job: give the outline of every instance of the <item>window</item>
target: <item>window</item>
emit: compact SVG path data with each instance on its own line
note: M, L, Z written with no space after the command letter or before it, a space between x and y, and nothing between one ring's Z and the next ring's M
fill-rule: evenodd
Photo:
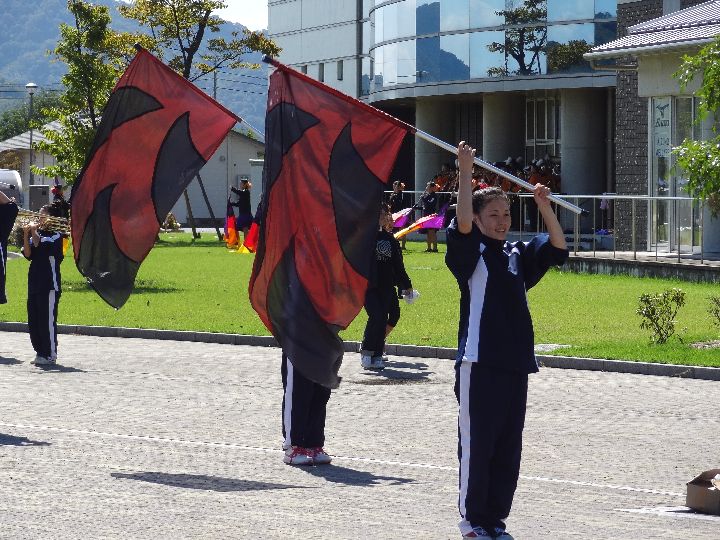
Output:
M324 82L325 78L324 67L324 63L319 63L318 66L318 81L323 82Z
M337 80L343 80L343 71L344 67L343 64L343 60L338 60L337 63Z
M307 65L303 65L299 67L301 68L300 69L301 73L306 74L307 74L308 68L307 70Z

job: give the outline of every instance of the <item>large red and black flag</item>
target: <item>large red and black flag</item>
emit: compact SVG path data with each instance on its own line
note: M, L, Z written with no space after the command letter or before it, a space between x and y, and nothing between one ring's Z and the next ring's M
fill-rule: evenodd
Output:
M348 326L362 308L376 239L382 194L404 137L413 128L380 111L271 60L276 69L270 78L266 123L266 146L259 242L249 288L251 304L293 364L305 377L332 389L339 384L338 372L343 354L343 345L337 333Z
M151 249L164 219L190 181L210 158L230 130L240 119L143 49L140 49L117 84L109 100L87 159L72 192L72 235L75 260L79 271L104 300L116 308L122 307L131 293L139 266Z

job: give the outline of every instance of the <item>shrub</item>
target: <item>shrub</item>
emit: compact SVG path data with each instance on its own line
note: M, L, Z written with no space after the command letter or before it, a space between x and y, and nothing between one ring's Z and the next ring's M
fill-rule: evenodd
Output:
M678 311L685 303L685 292L677 288L673 288L657 294L642 294L639 299L639 305L636 313L642 317L640 328L653 331L652 341L659 344L665 343L675 332L675 318Z
M720 296L713 295L708 298L710 302L710 306L708 312L713 319L713 324L720 328Z

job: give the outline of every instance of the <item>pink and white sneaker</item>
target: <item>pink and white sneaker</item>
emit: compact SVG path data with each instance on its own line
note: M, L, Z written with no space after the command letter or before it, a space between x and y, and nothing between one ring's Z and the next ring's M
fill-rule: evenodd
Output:
M313 465L323 465L330 464L332 460L331 456L327 453L326 453L322 447L314 447L316 448L309 449L312 454Z
M291 465L304 466L309 466L313 465L313 451L309 449L296 446L292 446L286 450L283 459L284 463Z

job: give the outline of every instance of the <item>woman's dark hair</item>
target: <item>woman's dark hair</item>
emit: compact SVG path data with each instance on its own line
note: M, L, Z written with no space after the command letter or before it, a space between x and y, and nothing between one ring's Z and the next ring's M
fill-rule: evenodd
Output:
M479 214L486 205L493 200L499 199L504 200L509 207L510 203L506 193L501 188L493 186L477 190L473 193L472 200L472 208L473 214Z

